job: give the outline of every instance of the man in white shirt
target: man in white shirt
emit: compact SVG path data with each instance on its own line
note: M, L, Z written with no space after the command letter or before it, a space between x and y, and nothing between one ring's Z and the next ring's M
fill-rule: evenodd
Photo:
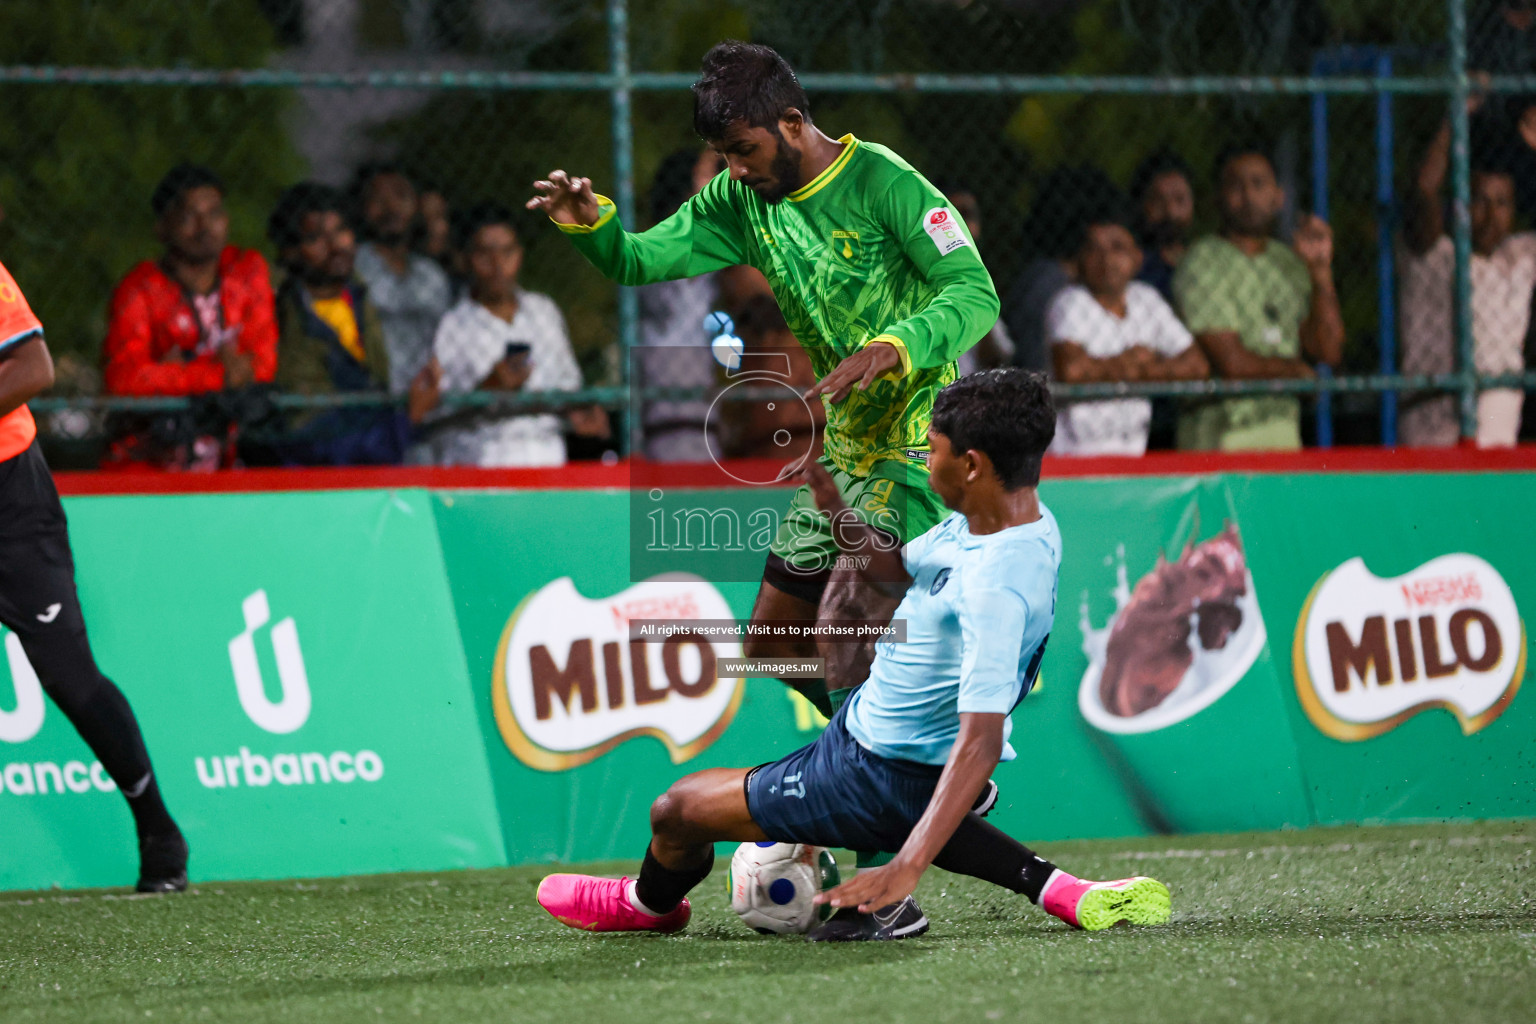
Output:
M1524 338L1529 325L1532 290L1536 283L1536 232L1513 233L1517 186L1511 170L1482 154L1474 167L1471 184L1472 257L1470 269L1475 368L1482 374L1521 373L1524 369ZM1408 207L1400 251L1402 372L1411 375L1452 373L1457 364L1453 311L1454 245L1444 229L1440 194L1449 161L1450 127L1444 123L1427 150ZM1399 441L1406 446L1453 446L1460 437L1456 395L1432 394L1406 395L1400 412ZM1517 443L1524 393L1511 387L1485 390L1478 395L1476 442L1479 447L1507 447Z
M469 279L469 293L446 313L437 330L433 350L442 369L441 389L446 394L484 390L510 392L522 391L578 390L583 383L561 312L549 296L523 290L517 283L523 254L509 210L497 204L480 204L467 212L459 245ZM490 467L563 465L567 459L560 417L553 414L499 415L494 412L460 411L444 422L433 443L438 464Z
M1048 310L1046 326L1056 378L1065 383L1194 380L1209 376L1209 365L1190 334L1155 288L1134 279L1144 259L1132 232L1130 212L1119 196L1109 196L1082 226L1076 260L1078 281L1059 292ZM1061 402L1051 455L1140 455L1146 452L1152 408L1147 398Z

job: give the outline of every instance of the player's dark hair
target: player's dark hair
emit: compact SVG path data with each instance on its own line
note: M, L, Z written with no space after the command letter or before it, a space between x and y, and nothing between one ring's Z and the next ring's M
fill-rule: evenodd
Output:
M977 450L988 456L1004 488L1010 491L1039 484L1042 457L1055 435L1056 413L1045 374L1016 367L1006 367L971 374L948 385L935 398L931 421L934 432L944 435L958 452Z
M1155 180L1169 174L1179 174L1192 186L1195 181L1195 176L1188 163L1176 152L1168 146L1162 146L1140 162L1133 173L1128 189L1131 200L1139 206L1145 198L1145 194Z
M1229 165L1238 158L1248 156L1259 156L1269 164L1272 172L1278 174L1272 153L1272 148L1267 141L1255 134L1244 134L1227 142L1219 151L1213 166L1213 181L1219 186L1222 177Z
M151 195L150 204L156 217L161 216L187 192L195 188L210 187L217 189L222 197L226 190L223 180L212 170L205 166L184 161L171 168L157 184Z
M267 235L279 253L301 241L303 218L312 213L336 212L346 220L348 216L347 206L341 193L331 186L311 181L305 181L290 187L282 194L267 223Z
M695 99L694 128L697 135L707 141L722 139L732 124L742 120L750 127L767 128L776 133L779 120L790 108L798 111L808 125L812 120L807 97L790 65L771 47L734 40L727 40L714 46L703 58L700 76L692 87Z
M456 250L462 252L467 250L480 230L490 226L506 226L520 242L521 234L516 216L510 208L496 201L482 201L474 204L453 219L453 243Z

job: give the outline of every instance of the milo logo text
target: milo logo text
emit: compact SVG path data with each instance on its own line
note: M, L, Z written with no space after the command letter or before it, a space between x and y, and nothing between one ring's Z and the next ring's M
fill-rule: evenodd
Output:
M1523 676L1526 649L1523 625L1508 585L1489 563L1472 555L1456 554L1439 557L1394 580L1377 578L1359 557L1323 576L1310 596L1297 627L1293 655L1299 697L1310 719L1324 732L1340 740L1364 740L1383 733L1419 711L1437 707L1452 711L1467 735L1488 726L1511 702Z
M642 582L615 596L597 601L580 595L570 577L553 581L525 599L507 623L496 658L493 703L499 729L510 750L527 765L554 772L587 763L629 739L648 735L662 741L674 763L685 761L709 746L725 730L740 703L742 679L717 677L718 658L739 656L739 644L711 641L682 631L651 643L629 640L630 619L731 618L727 602L710 583L692 575L670 574Z

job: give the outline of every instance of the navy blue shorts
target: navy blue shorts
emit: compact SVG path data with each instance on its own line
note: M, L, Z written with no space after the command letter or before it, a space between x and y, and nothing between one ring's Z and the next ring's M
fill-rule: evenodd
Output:
M755 768L746 778L746 798L751 819L773 840L863 851L898 851L926 809L942 772L942 766L885 758L864 749L844 727L846 702L815 742L777 761Z

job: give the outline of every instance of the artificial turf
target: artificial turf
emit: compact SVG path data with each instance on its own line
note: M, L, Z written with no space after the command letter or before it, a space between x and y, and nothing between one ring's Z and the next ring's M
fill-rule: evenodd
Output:
M136 897L121 891L0 893L0 1022L111 1021L329 1022L403 1020L649 1024L682 1021L802 1022L1083 1021L1110 1022L1531 1022L1536 1018L1536 821L1050 844L1040 851L1081 876L1149 874L1168 882L1174 894L1174 921L1161 929L1074 933L1022 899L976 881L931 870L917 893L933 924L928 936L896 943L826 946L750 933L729 910L722 876L695 891L693 923L680 936L589 935L557 925L533 901L542 868L279 882L199 884L180 897Z

